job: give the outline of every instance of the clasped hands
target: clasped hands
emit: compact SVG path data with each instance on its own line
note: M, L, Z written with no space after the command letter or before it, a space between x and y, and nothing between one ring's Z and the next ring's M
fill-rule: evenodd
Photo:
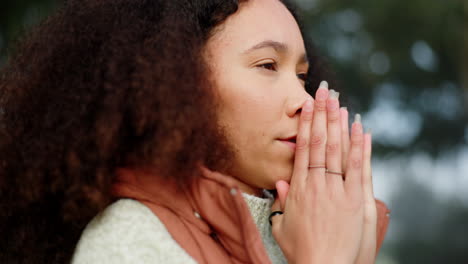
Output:
M366 264L375 262L377 215L371 176L371 134L363 132L360 115L356 115L350 133L348 127L348 111L344 108L340 108L337 91L329 90L327 82L322 82L316 93L315 100L311 98L306 101L302 108L297 138L293 173L290 183L279 180L276 184L278 196L271 210L284 212L272 217L272 232L289 263L353 263Z

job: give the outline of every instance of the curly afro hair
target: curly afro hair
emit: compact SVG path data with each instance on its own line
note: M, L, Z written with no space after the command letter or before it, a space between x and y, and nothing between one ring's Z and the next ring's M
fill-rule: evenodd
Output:
M158 169L158 176L175 178L183 187L196 175L197 165L201 163L213 169L221 170L227 166L232 153L216 121L217 100L210 77L210 71L202 57L204 45L222 22L238 10L241 1L229 0L69 0L55 13L22 38L6 66L0 73L0 230L3 237L0 247L0 263L45 263L68 262L84 227L97 212L112 202L110 190L115 170L120 167L150 167ZM307 50L311 64L307 88L315 87L327 72L312 48ZM290 5L285 3L293 14L297 17Z

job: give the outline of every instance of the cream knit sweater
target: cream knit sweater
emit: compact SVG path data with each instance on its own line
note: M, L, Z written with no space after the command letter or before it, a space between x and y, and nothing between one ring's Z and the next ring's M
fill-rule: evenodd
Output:
M73 264L96 263L110 263L114 264L125 263L144 263L191 264L197 262L181 248L166 229L164 225L151 210L141 203L130 199L121 199L109 206L89 223L83 233L76 247L72 261ZM247 194L243 195L262 238L266 250L272 263L287 263L281 251L272 235L268 219L273 199L269 193L265 192L266 198L261 198Z

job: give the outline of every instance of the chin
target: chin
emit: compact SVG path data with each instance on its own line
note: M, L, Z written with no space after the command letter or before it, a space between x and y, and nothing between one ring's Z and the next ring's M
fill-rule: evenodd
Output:
M275 175L269 175L267 184L265 184L266 186L261 188L271 190L276 189L276 182L281 181L285 181L289 184L292 174L292 169L288 169L284 168L285 169L278 169L277 171L278 173L273 174Z

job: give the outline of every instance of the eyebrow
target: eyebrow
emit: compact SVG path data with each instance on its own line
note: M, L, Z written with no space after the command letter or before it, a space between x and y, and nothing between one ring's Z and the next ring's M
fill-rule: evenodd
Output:
M266 40L261 42L242 52L242 54L247 54L252 52L256 50L267 48L273 48L276 52L281 53L287 53L289 49L287 45L284 43L271 40ZM304 54L300 56L299 63L302 64L309 64L309 62L306 54L304 52Z

